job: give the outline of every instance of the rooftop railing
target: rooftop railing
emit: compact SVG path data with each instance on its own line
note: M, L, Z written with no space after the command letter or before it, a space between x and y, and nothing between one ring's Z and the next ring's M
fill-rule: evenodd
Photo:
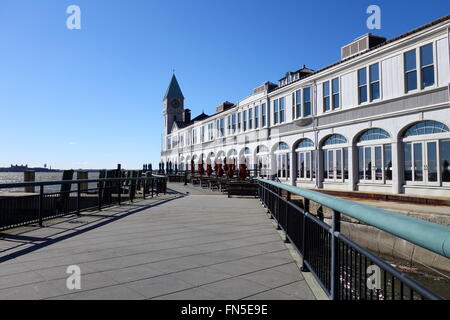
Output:
M276 182L258 178L259 194L262 203L277 222L279 229L284 231L287 242L291 242L303 259L303 271L310 271L330 298L336 300L407 300L422 299L439 300L443 298L435 294L366 249L349 239L341 233L341 214L350 217L447 258L450 258L450 228L397 213L376 208L312 191L289 186ZM325 224L323 217L313 215L310 210L311 201L332 210L332 225ZM293 195L300 196L300 200L293 201Z

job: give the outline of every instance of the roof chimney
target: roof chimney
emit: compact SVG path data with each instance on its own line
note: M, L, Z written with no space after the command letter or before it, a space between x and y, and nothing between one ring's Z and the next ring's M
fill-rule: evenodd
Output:
M191 122L191 110L189 109L185 109L183 113L183 121L184 123L188 123Z

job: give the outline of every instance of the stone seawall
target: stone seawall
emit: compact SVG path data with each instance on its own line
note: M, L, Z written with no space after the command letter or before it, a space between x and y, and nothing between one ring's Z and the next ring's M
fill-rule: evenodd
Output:
M426 266L446 272L450 272L450 259L448 259L418 246L373 227L357 223L347 222L342 222L341 227L341 231L343 235L379 256L386 256L401 260L412 264ZM331 219L325 219L325 223L331 224Z

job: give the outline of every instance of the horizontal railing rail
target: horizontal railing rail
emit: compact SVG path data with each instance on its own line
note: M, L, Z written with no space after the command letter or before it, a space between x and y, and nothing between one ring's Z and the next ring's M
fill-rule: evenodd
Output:
M448 258L448 244L450 240L450 228L388 211L379 209L311 191L289 186L276 182L258 178L259 194L262 203L277 223L279 229L284 231L286 238L286 242L290 242L303 258L303 270L311 273L331 299L360 300L386 300L425 299L438 300L442 299L439 295L435 294L366 249L344 236L341 232L341 214L348 216L434 252ZM323 215L313 215L310 211L311 201L332 210L332 220L331 225L325 224ZM293 194L304 198L295 202L292 198ZM411 235L415 231L419 235ZM398 224L392 227L392 223Z
M305 198L318 203L326 207L339 212L353 218L422 247L450 259L450 228L438 224L404 215L390 211L377 208L367 205L343 199L317 192L298 188L280 183L259 178L258 180Z
M132 202L139 197L146 200L146 196L154 197L167 192L167 177L160 175L150 175L152 176L84 179L8 183L0 184L0 190L14 191L23 188L37 188L38 192L9 193L5 192L0 193L0 231L30 224L37 223L41 226L45 220L70 214L80 215L82 211L95 209L100 210L105 207L113 205L120 205L124 202L128 201ZM47 187L53 187L60 186L60 191L49 190L45 192ZM91 184L96 184L94 188Z

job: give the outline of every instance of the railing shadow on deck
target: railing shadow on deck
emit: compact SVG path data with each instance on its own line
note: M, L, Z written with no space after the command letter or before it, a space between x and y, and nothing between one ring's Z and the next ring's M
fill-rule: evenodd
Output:
M169 198L162 198L151 203L147 204L132 204L121 206L119 211L111 215L99 218L101 219L95 221L91 221L77 226L84 229L62 228L58 229L59 231L52 235L52 237L57 236L54 238L50 238L49 236L41 238L37 237L30 237L23 234L15 235L11 235L0 233L0 241L4 241L9 239L18 241L33 241L29 247L4 255L0 257L0 263L5 262L54 244L64 240L72 238L81 234L89 232L98 228L118 221L129 216L143 211L184 197L182 194ZM89 214L80 216L76 216L62 222L58 222L48 227L51 228L63 223L90 216ZM10 250L16 249L19 247L17 246L0 252L0 254ZM29 245L31 242L23 243L23 245ZM134 209L129 210L130 207L138 207ZM57 235L64 233L63 235L59 236ZM34 242L41 242L39 243L33 243ZM65 234L69 231L69 234Z

